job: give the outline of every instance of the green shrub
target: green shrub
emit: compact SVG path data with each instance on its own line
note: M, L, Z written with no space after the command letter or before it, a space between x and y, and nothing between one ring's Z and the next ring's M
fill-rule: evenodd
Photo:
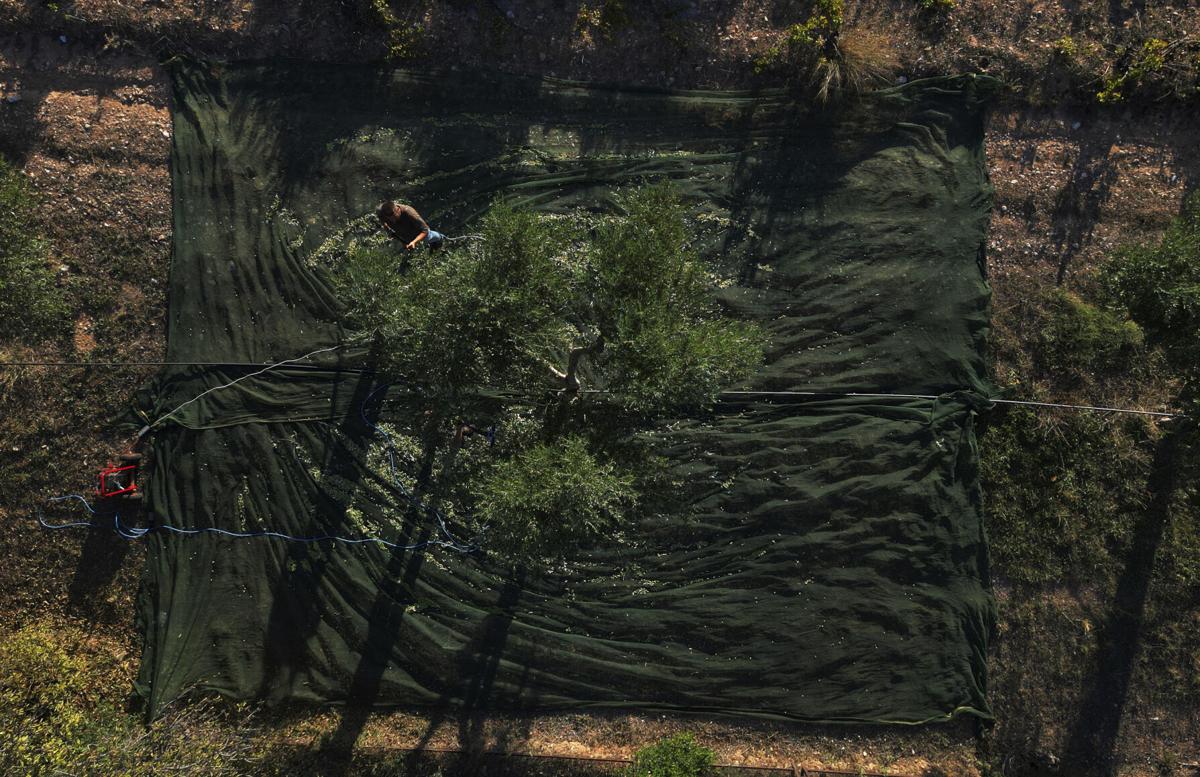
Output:
M806 21L791 25L786 31L783 39L755 61L755 72L761 72L786 64L802 67L808 67L823 60L836 57L837 40L844 21L844 0L818 0L812 13Z
M662 740L638 751L631 766L626 771L626 777L698 777L710 773L715 760L715 753L710 749L699 745L691 734L685 732Z
M1069 375L1077 377L1127 372L1133 356L1141 349L1145 338L1140 327L1122 314L1087 303L1071 292L1059 289L1050 294L1047 301L1046 319L1038 336L1037 351L1039 367L1058 376Z
M210 702L175 709L148 728L121 708L131 679L123 672L114 649L68 623L45 621L0 636L0 732L0 773L17 775L95 774L137 777L180 772L207 777L241 774L253 756L243 717L232 719Z
M595 4L581 4L577 14L575 24L575 34L589 44L593 42L595 33L599 33L606 41L611 42L618 31L629 26L632 22L624 0L603 0Z
M20 337L31 339L62 332L66 323L68 310L66 302L48 265L49 251L46 241L39 233L36 216L38 202L21 174L0 158L0 339Z
M0 771L7 773L41 773L70 768L84 759L94 744L94 719L90 713L92 689L87 681L87 662L79 656L71 654L61 647L49 627L42 626L23 629L0 643L0 712L5 722L0 728L9 733L0 739Z
M1170 225L1160 243L1153 246L1131 246L1119 251L1101 268L1101 284L1111 299L1127 308L1131 316L1144 330L1151 341L1164 347L1171 362L1194 386L1200 378L1200 193L1194 193L1185 203L1182 214Z

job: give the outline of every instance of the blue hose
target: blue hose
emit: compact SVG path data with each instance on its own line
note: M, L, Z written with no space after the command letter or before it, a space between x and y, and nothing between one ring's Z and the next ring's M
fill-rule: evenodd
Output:
M347 544L379 544L394 550L413 550L433 546L445 547L464 553L478 550L477 546L468 546L452 541L433 539L411 544L400 544L375 536L353 538L330 534L311 536L298 536L272 531L239 532L212 527L193 528L189 529L163 524L145 527L132 527L122 524L119 513L113 512L113 529L121 537L128 540L137 540L158 529L182 535L194 535L208 533L236 538L273 537L287 541L304 543L335 542ZM38 523L45 529L54 530L76 528L101 528L105 524L95 521L75 521L57 524L48 523L43 512L39 510ZM96 511L83 495L71 494L64 496L49 498L50 503L76 499L83 504L90 514L97 515Z
M462 553L472 553L481 549L477 544L459 541L448 528L444 514L435 508L423 505L400 481L396 460L396 446L394 440L386 430L370 421L366 415L366 405L390 385L384 385L371 393L360 406L360 418L386 440L391 484L402 497L416 508L436 518L439 530L444 537L410 544L400 544L375 536L353 538L336 535L298 536L272 531L237 532L214 527L182 528L163 523L146 527L130 527L122 524L119 513L113 512L113 528L118 535L127 540L138 540L157 529L181 535L214 534L235 538L271 537L287 541L305 543L336 542L346 544L378 544L394 550L414 550L432 546L443 547ZM104 525L96 521L78 521L56 524L48 523L42 510L38 511L38 521L43 528L54 530L76 528L100 528ZM69 494L48 499L53 503L76 500L82 504L93 517L98 513L83 495Z

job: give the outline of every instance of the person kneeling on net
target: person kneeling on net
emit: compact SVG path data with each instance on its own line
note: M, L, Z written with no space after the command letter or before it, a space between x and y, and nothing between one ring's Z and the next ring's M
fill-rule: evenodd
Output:
M388 201L381 204L377 211L377 216L389 234L393 237L403 241L406 250L413 250L424 241L432 250L441 248L445 240L445 236L431 229L416 209L409 205Z

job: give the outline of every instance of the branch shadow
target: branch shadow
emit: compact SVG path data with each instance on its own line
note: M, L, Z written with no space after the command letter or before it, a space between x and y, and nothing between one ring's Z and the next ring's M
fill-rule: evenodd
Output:
M516 576L506 580L495 609L485 617L475 638L459 652L458 659L461 675L469 679L464 693L459 723L459 738L461 746L469 752L479 752L486 747L485 730L486 714L491 706L493 690L510 629L521 594L526 573L523 567ZM500 746L505 749L507 742Z
M396 552L387 566L388 575L381 586L367 618L369 624L362 653L349 686L346 700L337 729L322 742L318 754L330 777L352 774L355 746L365 727L378 697L384 673L388 667L391 650L398 640L404 615L403 608L393 608L393 602L413 599L411 592L417 581L425 556L421 550ZM418 530L407 532L400 541L405 544L420 544L431 538L432 528L426 523Z
M358 664L350 681L344 709L336 729L322 743L318 755L329 777L342 777L353 773L355 746L367 724L374 708L386 700L379 698L385 673L394 663L394 650L399 640L408 604L417 604L415 591L426 556L423 549L395 551L380 578L379 588L366 619L368 626ZM432 479L437 449L435 430L442 424L436 414L426 422L423 437L427 441L405 524L408 528L400 544L421 546L434 536L432 516L440 507L440 496Z

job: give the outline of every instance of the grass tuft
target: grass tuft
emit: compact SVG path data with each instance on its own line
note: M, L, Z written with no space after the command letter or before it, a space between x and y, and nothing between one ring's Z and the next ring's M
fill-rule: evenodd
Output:
M819 0L809 18L788 28L783 38L755 61L755 73L774 71L788 73L799 82L807 85L816 101L823 103L842 98L853 98L873 87L889 83L898 65L898 58L892 40L885 35L864 29L843 29L844 13L842 0Z
M988 425L981 443L981 476L987 500L989 537L998 575L1016 584L1109 584L1131 539L1132 518L1146 507L1145 487L1151 462L1143 420L1119 422L1102 416L1080 413L1050 414L1016 407Z

